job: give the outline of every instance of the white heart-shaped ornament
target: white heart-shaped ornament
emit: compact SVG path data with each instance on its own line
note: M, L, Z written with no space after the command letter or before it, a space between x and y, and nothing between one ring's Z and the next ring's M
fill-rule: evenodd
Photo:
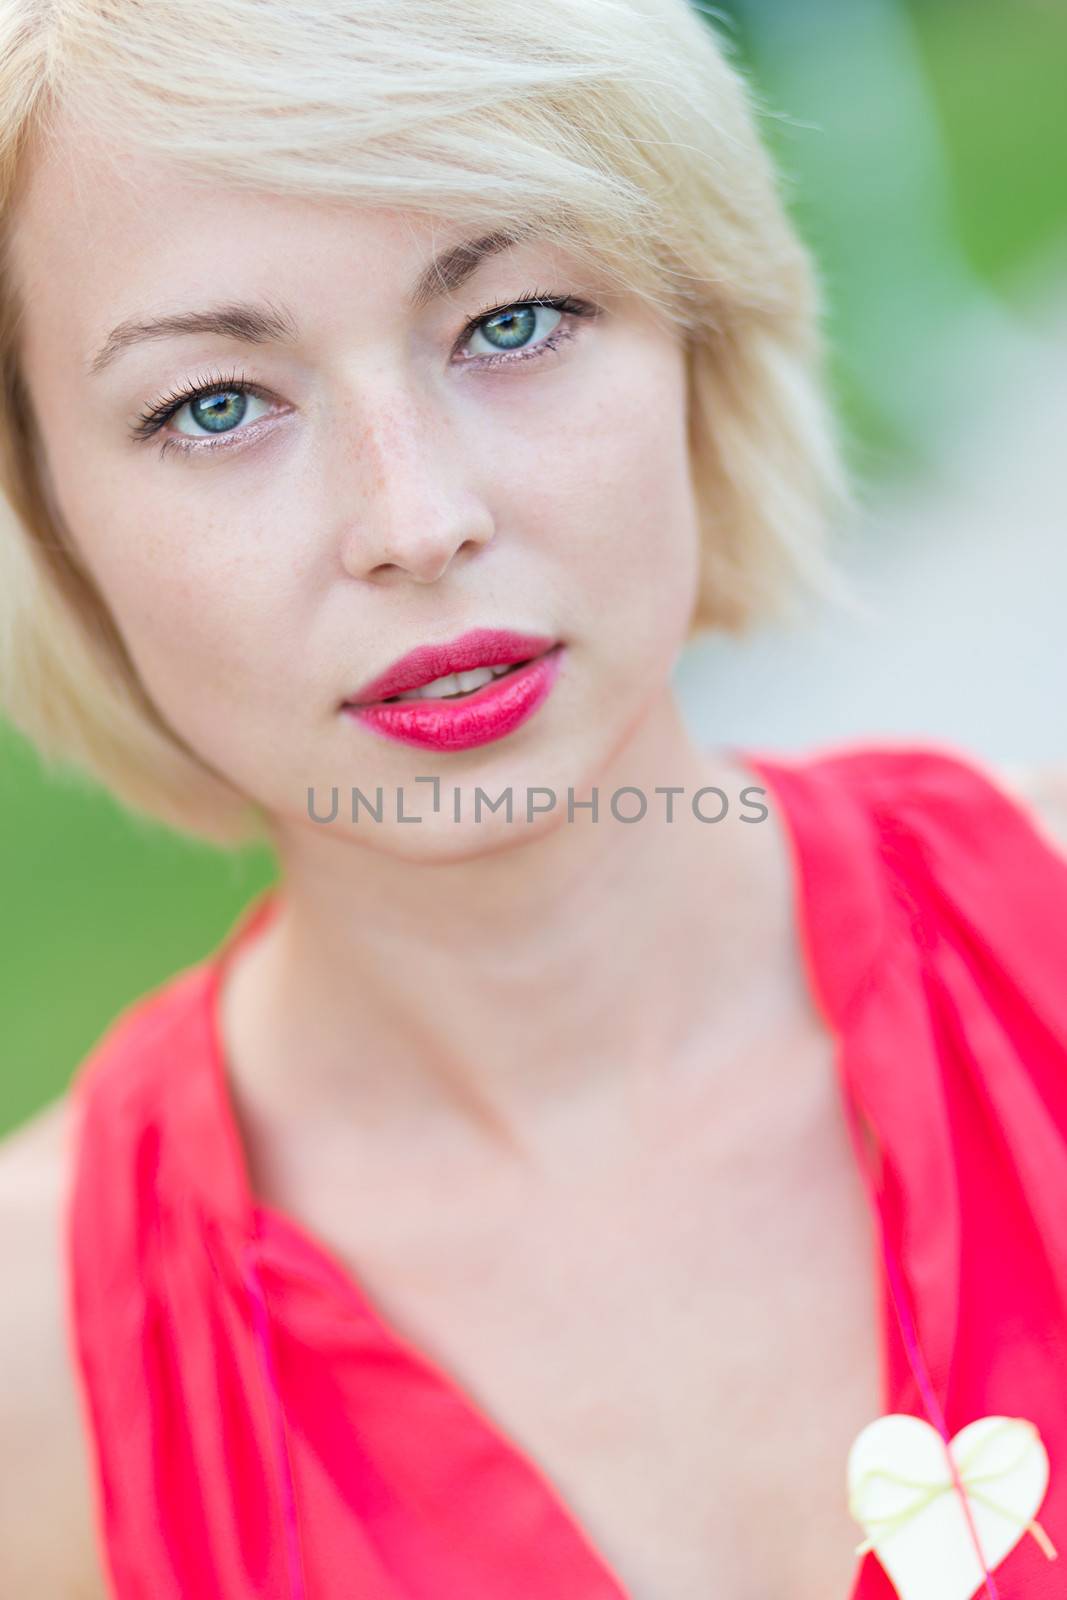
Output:
M1046 1534L1033 1523L1049 1483L1049 1458L1036 1427L1026 1419L997 1416L981 1417L962 1428L948 1444L974 1525L971 1530L959 1488L955 1485L943 1438L924 1418L895 1413L879 1417L860 1431L850 1450L847 1469L849 1511L868 1536L859 1552L872 1547L901 1600L971 1600L986 1582L975 1539L988 1571L993 1571L1030 1529L1049 1558L1056 1554Z

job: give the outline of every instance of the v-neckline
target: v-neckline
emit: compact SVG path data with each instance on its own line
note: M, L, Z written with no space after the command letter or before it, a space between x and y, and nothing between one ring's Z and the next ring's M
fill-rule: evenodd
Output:
M600 1550L545 1470L456 1377L392 1323L353 1270L310 1228L255 1196L228 1081L220 1014L221 980L233 956L259 932L277 910L280 895L273 885L247 907L206 965L203 997L210 1082L200 1111L212 1121L217 1150L227 1169L216 1177L247 1244L258 1250L272 1236L301 1255L316 1277L374 1329L380 1344L404 1357L450 1400L480 1434L492 1440L497 1456L527 1491L534 1484L550 1519L583 1568L573 1576L590 1600L636 1600L607 1555ZM848 1036L841 1017L860 984L836 988L818 955L827 945L815 937L811 863L804 854L812 835L797 823L774 777L784 769L780 759L731 745L723 750L740 767L768 784L783 818L783 843L789 856L791 915L802 951L807 991L835 1044L832 1069L842 1100L848 1092L847 1062ZM892 1312L880 1252L875 1248L873 1263L882 1414L893 1409L889 1348ZM876 1239L885 1224L880 1201L868 1176L861 1171ZM870 1556L858 1557L848 1592L838 1600L861 1600ZM848 848L837 838L827 847L845 860ZM881 948L881 928L866 949Z

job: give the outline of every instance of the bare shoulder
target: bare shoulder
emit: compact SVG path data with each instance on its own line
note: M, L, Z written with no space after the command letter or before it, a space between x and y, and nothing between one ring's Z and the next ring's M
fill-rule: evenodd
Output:
M55 1595L57 1600L108 1600L109 1593L96 1551L89 1455L67 1333L63 1221L74 1131L71 1101L64 1094L0 1141L0 1247L4 1292L0 1299L0 1472L0 1594Z
M1008 766L991 768L993 775L1000 785L1027 808L1046 841L1067 858L1067 760L1062 765Z

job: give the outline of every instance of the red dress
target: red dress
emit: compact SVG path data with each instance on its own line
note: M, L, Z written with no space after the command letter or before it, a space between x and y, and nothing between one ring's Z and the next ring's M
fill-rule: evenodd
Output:
M67 1207L69 1337L93 1456L99 1546L117 1600L620 1600L627 1591L532 1460L438 1367L389 1325L349 1272L313 1237L251 1194L219 1046L215 1005L222 962L274 912L276 890L248 909L220 949L124 1010L80 1067L72 1087L82 1112ZM1025 1417L1037 1425L1050 1458L1050 1483L1038 1519L1061 1556L1052 1561L1025 1535L979 1592L1007 1600L1051 1600L1067 1593L1067 861L971 758L942 746L882 743L827 747L802 759L732 751L765 790L790 846L798 923L812 995L836 1039L841 1103L884 1247L875 1253L885 1412L941 1413L945 1437L985 1414ZM874 1551L865 1554L847 1600L888 1600L894 1593Z

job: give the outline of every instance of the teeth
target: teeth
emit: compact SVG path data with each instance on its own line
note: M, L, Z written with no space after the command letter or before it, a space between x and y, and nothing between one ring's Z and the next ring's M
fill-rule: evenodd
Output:
M484 667L440 677L417 689L390 698L400 700L445 698L472 692L511 670L513 664L490 667Z

